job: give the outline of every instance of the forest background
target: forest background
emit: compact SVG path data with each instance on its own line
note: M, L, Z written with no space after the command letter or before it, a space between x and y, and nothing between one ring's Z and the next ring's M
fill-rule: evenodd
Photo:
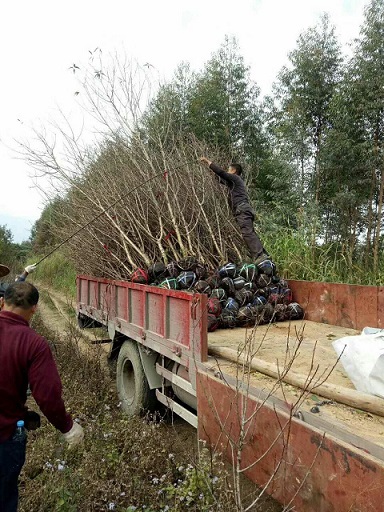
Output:
M169 82L160 84L149 64L141 67L124 55L117 54L106 65L101 51L96 50L86 69L77 70L79 103L85 114L94 120L94 138L84 138L63 112L62 122L35 132L30 140L18 143L18 151L36 172L48 179L51 184L46 206L33 228L30 241L15 245L7 226L0 226L0 260L17 268L26 261L45 254L85 224L90 224L46 261L40 275L48 280L60 278L62 288L73 289L73 275L78 272L114 278L127 278L133 269L160 260L168 261L194 255L212 267L224 261L246 259L241 238L227 205L224 192L208 171L199 164L199 156L204 154L223 166L235 161L243 165L256 216L256 229L283 276L289 278L381 285L384 274L383 241L384 159L384 0L373 0L366 6L364 22L347 58L343 53L327 14L300 36L295 47L289 54L289 65L279 72L270 95L261 97L235 39L228 37L200 71L193 70L188 63L181 63Z

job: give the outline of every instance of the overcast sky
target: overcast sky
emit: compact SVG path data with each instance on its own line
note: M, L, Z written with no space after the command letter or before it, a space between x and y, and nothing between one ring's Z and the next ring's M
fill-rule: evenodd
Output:
M316 23L323 12L328 12L337 29L340 42L345 45L358 36L366 0L219 0L111 0L102 2L98 0L66 0L61 2L20 0L16 2L2 2L0 38L1 89L0 100L0 225L7 224L12 231L16 242L28 238L31 225L40 215L43 205L43 197L33 186L31 171L22 160L17 160L9 147L14 145L11 140L31 137L30 128L55 118L58 105L67 112L75 112L75 80L69 66L87 61L90 50L100 47L104 54L123 50L141 63L150 62L162 77L168 77L181 61L189 61L194 69L199 69L224 40L225 35L234 35L238 40L241 51L263 93L268 93L278 72L287 61L287 53L294 48L299 34Z

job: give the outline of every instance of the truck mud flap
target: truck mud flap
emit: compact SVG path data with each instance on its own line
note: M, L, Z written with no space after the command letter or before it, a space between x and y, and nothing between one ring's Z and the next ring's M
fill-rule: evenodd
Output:
M82 313L78 313L77 320L78 325L80 329L98 328L103 327L103 324L96 320Z

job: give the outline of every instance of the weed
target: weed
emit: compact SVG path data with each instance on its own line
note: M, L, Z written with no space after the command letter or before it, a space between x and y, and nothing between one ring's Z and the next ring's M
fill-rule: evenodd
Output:
M177 511L192 510L196 509L202 512L210 512L216 506L220 509L220 504L216 498L222 490L223 479L215 475L215 468L222 478L225 472L218 470L222 463L214 458L213 460L206 448L200 454L198 467L191 464L184 466L174 466L174 484L159 490L165 495L167 503L172 503L172 511Z
M40 289L39 292L39 294L44 303L49 307L54 310L55 309L55 305L51 297L47 291L45 290Z

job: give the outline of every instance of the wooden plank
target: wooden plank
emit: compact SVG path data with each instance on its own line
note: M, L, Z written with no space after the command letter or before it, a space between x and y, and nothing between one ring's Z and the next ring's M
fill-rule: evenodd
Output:
M323 397L378 415L384 417L384 399L352 389L334 385L326 382L316 385L316 380L311 384L309 375L303 375L288 371L281 380L289 384L302 389L308 392L315 393ZM281 379L281 372L275 364L268 363L260 359L254 358L248 361L243 355L239 354L235 350L224 347L209 347L209 354L215 356L221 357L237 364L246 363L250 369L258 371L276 379Z
M383 461L384 463L384 447L378 445L358 435L349 432L342 423L329 416L324 418L316 414L311 413L300 408L296 408L294 412L296 418L316 428L325 433L330 435ZM261 389L238 381L233 377L227 374L221 374L212 368L205 365L200 367L203 371L213 375L220 380L225 380L225 382L235 389L237 388L253 397L253 398L264 402L271 407L282 411L289 414L292 411L290 405L285 401L280 399L264 389Z
M328 434L363 451L384 462L384 448L362 437L349 432L344 428L341 422L336 422L332 417L328 416L325 418L303 410L300 410L302 417L302 421Z

